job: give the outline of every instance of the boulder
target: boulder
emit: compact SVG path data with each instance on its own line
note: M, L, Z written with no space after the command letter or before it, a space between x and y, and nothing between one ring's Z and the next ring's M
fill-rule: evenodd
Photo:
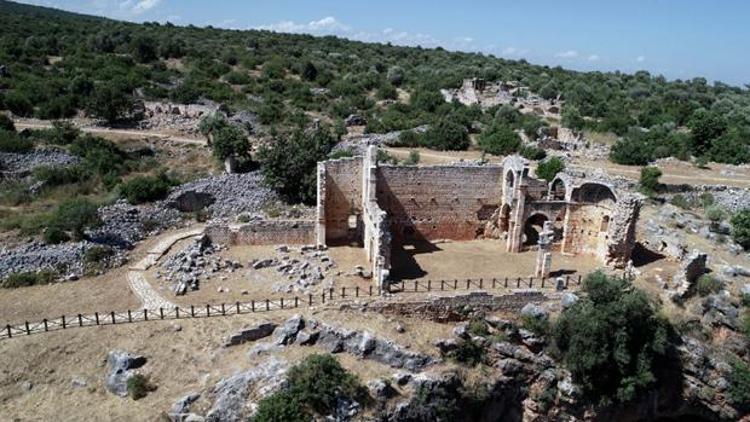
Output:
M561 298L561 305L563 309L567 309L571 307L576 303L579 301L579 297L577 295L567 292L569 293L564 293Z
M527 303L521 310L521 315L528 317L531 317L537 319L548 319L548 314L546 310L540 306L536 304L532 303Z
M184 396L174 403L168 413L168 415L172 421L184 421L190 413L190 406L201 397L199 393L191 393Z
M139 355L135 355L125 351L116 350L109 352L107 359L108 364L110 369L106 379L106 388L113 394L123 397L128 396L127 385L127 380L135 374L134 370L143 366L147 361L145 357Z
M298 314L296 314L283 323L285 324L275 329L273 334L274 336L275 343L279 345L287 345L294 342L298 334L305 326L305 322L302 316Z
M359 115L352 114L347 117L346 118L344 122L346 127L357 126L363 126L367 125L367 122L365 118Z
M238 345L247 342L255 341L270 336L279 325L269 322L263 323L256 326L244 329L228 337L225 343L226 347Z

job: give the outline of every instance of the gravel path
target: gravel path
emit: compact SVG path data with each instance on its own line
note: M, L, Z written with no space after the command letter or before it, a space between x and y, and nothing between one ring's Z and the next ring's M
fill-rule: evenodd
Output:
M128 281L131 289L138 297L143 305L143 309L158 310L159 308L170 309L175 308L175 304L162 297L160 293L155 290L145 278L144 272L153 265L177 242L183 239L196 236L203 233L204 227L200 226L189 230L171 234L165 236L158 241L154 247L149 250L147 256L130 268L127 274Z

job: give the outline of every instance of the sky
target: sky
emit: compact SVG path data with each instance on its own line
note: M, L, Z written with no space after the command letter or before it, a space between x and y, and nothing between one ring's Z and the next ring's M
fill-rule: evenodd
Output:
M717 81L738 85L750 84L750 26L746 22L750 14L750 0L478 0L474 1L414 0L389 0L367 1L345 0L233 0L22 0L23 3L42 5L136 22L153 21L237 29L260 29L318 35L334 35L357 40L429 47L441 46L450 50L476 51L511 59L525 59L534 64L558 65L571 69L633 72L641 69L673 79L704 77L710 82Z

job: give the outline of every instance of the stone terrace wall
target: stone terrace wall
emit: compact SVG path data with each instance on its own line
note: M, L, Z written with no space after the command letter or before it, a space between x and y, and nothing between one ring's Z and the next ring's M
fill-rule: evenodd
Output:
M206 227L205 232L212 242L229 245L263 245L296 244L313 245L316 241L316 221L308 220L260 220L242 224L231 225L227 224L213 224Z
M467 167L459 166L406 167L379 166L378 171L377 195L380 207L388 213L393 237L400 240L419 239L431 240L436 239L470 240L475 238L483 232L486 223L501 203L503 167L497 166Z
M319 177L324 177L325 185L319 186L318 193L321 211L320 224L325 224L325 242L346 242L361 241L361 216L363 211L362 182L363 157L354 157L323 162L319 172ZM358 228L349 228L349 218L353 215L357 215Z

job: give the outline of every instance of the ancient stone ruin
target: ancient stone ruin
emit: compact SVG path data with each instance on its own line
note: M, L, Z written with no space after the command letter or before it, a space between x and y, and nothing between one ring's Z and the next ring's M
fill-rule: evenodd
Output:
M595 256L609 268L623 268L628 264L635 242L635 228L641 205L641 197L618 189L601 177L592 180L565 173L559 175L550 183L531 176L529 162L518 156L507 157L500 165L468 166L447 165L433 166L400 166L377 163L377 147L369 147L365 155L318 163L317 243L322 245L353 244L362 245L372 266L373 279L378 287L384 287L390 272L391 242L432 241L442 239L465 241L481 238L504 239L507 252L516 253L539 249L536 276L548 277L552 251L570 255L586 254Z

